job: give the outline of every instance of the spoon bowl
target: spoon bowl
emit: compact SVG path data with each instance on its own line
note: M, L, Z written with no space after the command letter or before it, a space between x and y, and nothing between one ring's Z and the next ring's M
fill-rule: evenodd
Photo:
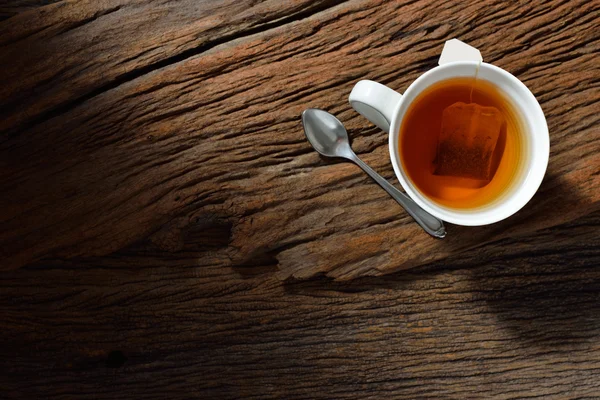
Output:
M302 114L302 121L306 137L316 151L325 156L330 157L338 157L349 158L354 154L349 144L349 138L346 130L342 123L333 115L325 111L318 109L307 109Z

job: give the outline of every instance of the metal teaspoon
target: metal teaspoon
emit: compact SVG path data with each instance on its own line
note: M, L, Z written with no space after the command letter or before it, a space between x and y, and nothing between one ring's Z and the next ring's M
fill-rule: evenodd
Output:
M398 190L361 160L357 156L350 147L348 134L342 123L333 115L323 110L310 108L302 112L302 121L306 137L316 151L324 156L344 158L353 162L359 166L404 208L427 233L436 238L444 238L446 234L443 222L425 211L406 195Z

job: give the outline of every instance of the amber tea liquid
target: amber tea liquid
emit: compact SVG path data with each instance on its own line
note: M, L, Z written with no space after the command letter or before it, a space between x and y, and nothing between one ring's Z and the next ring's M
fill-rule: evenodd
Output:
M487 206L497 201L510 191L511 187L523 171L524 139L523 124L514 107L500 91L492 84L484 80L471 78L452 78L434 84L421 93L412 103L407 111L401 124L399 139L399 153L403 167L412 183L422 194L440 205L455 209L473 209ZM445 108L457 102L475 103L485 107L494 107L501 111L505 123L501 131L492 157L493 177L488 181L450 176L434 175L438 141L442 122L442 115Z

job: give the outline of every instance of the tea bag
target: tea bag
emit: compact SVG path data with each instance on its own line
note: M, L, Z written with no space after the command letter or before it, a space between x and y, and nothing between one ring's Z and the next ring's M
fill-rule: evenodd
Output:
M502 128L504 123L504 119L500 111L494 107L484 107L474 103L467 104L462 102L457 102L443 110L442 123L438 144L434 175L463 177L490 181L493 176L492 165L492 157Z

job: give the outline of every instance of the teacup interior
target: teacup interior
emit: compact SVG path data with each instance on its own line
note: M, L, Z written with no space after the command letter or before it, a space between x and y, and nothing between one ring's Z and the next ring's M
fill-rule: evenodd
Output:
M539 186L544 175L548 159L549 143L546 123L541 108L533 95L518 79L497 67L484 63L480 66L474 62L457 62L435 68L423 75L413 83L405 93L395 115L390 132L390 150L394 169L402 185L410 196L426 210L446 221L464 225L482 225L492 223L508 217L527 203ZM518 132L519 145L519 154L511 154L500 167L514 171L511 178L503 184L498 193L486 201L458 207L436 196L435 190L428 190L422 185L416 184L414 171L409 171L401 158L402 152L406 157L414 149L417 156L421 156L417 147L418 140L409 141L403 140L403 128L419 100L428 90L445 81L460 78L473 78L477 71L479 80L493 87L503 96L509 114L510 129ZM429 189L442 184L443 179L438 182L431 182ZM407 143L412 147L402 150L402 145ZM431 154L423 154L423 158L431 158ZM473 192L482 189L473 187Z

